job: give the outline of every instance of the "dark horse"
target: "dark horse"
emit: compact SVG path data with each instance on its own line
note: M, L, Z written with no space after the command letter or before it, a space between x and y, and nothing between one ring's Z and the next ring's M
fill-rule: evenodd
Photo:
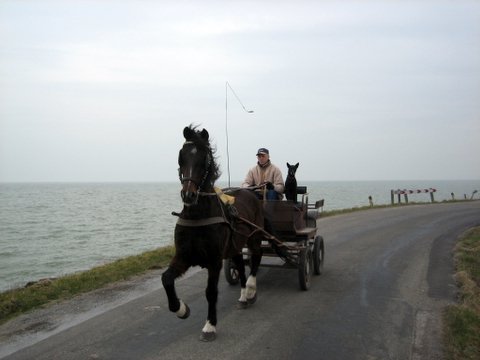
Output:
M189 267L198 265L208 270L208 281L206 291L206 298L208 302L208 313L206 323L202 330L201 340L206 341L214 340L216 336L217 315L216 306L218 295L218 284L223 258L232 258L239 273L241 292L239 303L242 308L256 300L256 275L261 259L261 232L257 231L249 222L259 227L264 225L263 207L252 191L240 189L231 193L234 197L234 204L229 208L222 202L221 197L214 189L214 183L220 175L209 140L208 130L198 131L194 126L184 127L183 133L185 140L178 157L180 181L182 185L181 196L184 206L176 225L174 234L175 246L175 254L168 268L162 275L162 282L168 297L169 309L182 319L186 319L190 313L189 307L177 297L175 289L175 279L184 274ZM245 272L245 267L241 250L247 244L251 252L251 271L247 282Z

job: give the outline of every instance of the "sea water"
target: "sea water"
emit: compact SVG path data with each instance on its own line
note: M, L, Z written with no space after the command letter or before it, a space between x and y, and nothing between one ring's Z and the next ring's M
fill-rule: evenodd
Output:
M88 269L124 257L137 254L173 243L173 231L176 219L170 212L182 210L179 183L18 183L10 184L2 183L0 187L0 291L22 286L27 282L49 277L56 277ZM369 205L368 196L372 197L374 204L389 204L391 200L390 190L395 189L415 189L434 188L438 191L434 193L435 201L451 200L452 192L457 199L470 198L474 190L480 190L480 181L399 181L299 182L299 185L307 185L310 203L321 199L325 200L324 210L331 210L364 206ZM430 193L409 195L409 201L430 202ZM473 196L478 199L478 193Z

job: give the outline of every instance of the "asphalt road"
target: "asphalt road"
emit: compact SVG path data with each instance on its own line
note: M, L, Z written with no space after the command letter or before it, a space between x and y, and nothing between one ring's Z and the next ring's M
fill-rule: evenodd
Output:
M228 285L222 276L219 291L217 341L205 343L198 340L206 315L205 295L206 271L194 271L177 283L178 294L191 308L191 316L186 320L177 319L168 309L159 274L152 275L133 291L128 285L122 296L112 296L113 290L106 293L107 300L101 298L101 292L83 302L84 309L74 302L45 310L43 315L30 314L0 327L0 357L7 359L326 359L441 359L441 312L443 307L455 300L456 289L453 277L452 251L456 238L471 226L480 225L480 201L462 203L423 205L373 210L320 219L318 233L324 237L326 246L326 261L323 275L315 276L310 291L299 291L297 270L261 267L258 277L258 299L256 304L243 311L235 308L240 288Z

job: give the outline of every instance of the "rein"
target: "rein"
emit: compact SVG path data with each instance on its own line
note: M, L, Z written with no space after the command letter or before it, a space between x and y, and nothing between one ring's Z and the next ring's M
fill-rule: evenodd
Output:
M248 237L251 237L254 233L259 232L261 232L267 240L274 242L277 246L284 247L290 250L294 250L295 248L288 245L281 241L273 235L264 230L263 228L257 225L243 217L236 215L235 218L249 225L255 229Z

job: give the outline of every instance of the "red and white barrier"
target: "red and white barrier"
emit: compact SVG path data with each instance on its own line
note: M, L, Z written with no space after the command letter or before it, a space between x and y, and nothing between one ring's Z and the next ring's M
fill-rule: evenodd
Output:
M421 193L431 193L436 192L436 189L432 188L430 188L428 189L409 190L404 189L404 190L397 189L399 190L392 190L392 193L398 195L410 194Z
M401 189L395 190L391 190L391 200L392 206L394 203L394 195L398 195L398 203L401 203L401 195L404 195L405 201L407 204L408 202L408 194L429 193L430 193L430 197L432 202L434 202L434 194L432 194L436 192L436 189L432 188L428 188L428 189L406 190L408 189L399 190Z

